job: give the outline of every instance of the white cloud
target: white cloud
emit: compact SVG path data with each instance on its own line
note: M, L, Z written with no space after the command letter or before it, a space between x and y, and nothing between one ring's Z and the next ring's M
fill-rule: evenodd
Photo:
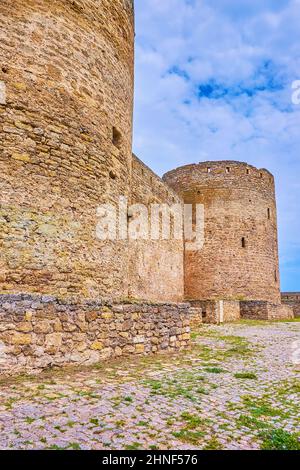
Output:
M300 13L299 0L246 0L239 2L232 0L136 0L136 27L137 31L136 66L135 137L134 151L159 174L177 166L206 159L219 159L228 158L245 161L260 167L265 167L274 173L277 181L281 248L282 255L284 288L296 288L294 281L295 272L300 275L300 250L298 234L300 227L299 207L300 187L298 181L300 166L299 150L300 146L300 106L294 106L291 101L291 83L300 78ZM290 265L294 258L296 264Z

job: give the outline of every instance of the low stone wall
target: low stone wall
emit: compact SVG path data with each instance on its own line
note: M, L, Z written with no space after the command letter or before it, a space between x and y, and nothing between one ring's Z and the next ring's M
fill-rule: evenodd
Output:
M202 313L202 308L192 307L189 309L190 317L190 323L191 327L196 328L203 324Z
M232 322L240 320L240 302L238 301L231 301L226 300L222 301L221 300L220 311L221 309L220 315L221 313L221 322ZM222 307L222 302L223 302L223 306ZM223 312L222 314L222 310L223 308Z
M279 320L290 319L294 318L293 309L285 305L279 304L273 304L268 302L262 301L243 301L240 303L241 309L241 317L245 319L262 320Z
M108 359L126 355L144 355L164 351L173 351L185 348L190 344L190 304L169 304L123 303L113 304L97 302L86 302L66 301L47 296L34 296L26 294L21 295L0 295L0 374L9 375L38 372L44 369L69 365L91 365Z
M204 323L217 324L221 323L238 321L240 318L240 301L218 300L213 301L211 300L201 301L191 301L192 307L201 309L202 313L202 322Z
M288 306L292 308L294 313L295 318L300 318L300 293L282 293L282 296L281 296L283 304Z
M190 302L192 306L192 307L196 309L201 310L202 322L205 323L218 323L218 313L216 307L216 302L210 301L203 301L199 300L199 301L194 300Z

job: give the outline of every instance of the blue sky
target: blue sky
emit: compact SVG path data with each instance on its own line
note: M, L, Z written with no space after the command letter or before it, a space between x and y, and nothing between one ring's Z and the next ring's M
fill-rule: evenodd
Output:
M139 157L160 175L171 169L184 164L208 160L230 159L244 161L259 167L267 167L276 176L278 210L282 290L300 290L300 243L299 239L300 223L300 105L292 105L292 82L300 79L300 0L135 0L136 18L136 76L134 150Z

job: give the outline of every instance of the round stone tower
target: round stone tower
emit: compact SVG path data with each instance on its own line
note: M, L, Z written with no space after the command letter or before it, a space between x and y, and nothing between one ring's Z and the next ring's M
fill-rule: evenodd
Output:
M256 168L247 164L233 161L213 161L181 167L166 174L163 179L183 197L186 204L203 204L205 216L203 249L198 251L185 251L185 295L188 300L213 300L217 299L236 300L262 300L280 304L280 293L276 207L274 178L267 170Z
M75 295L89 297L121 297L127 294L127 274L128 264L126 242L101 241L96 238L97 208L101 203L116 202L120 195L127 195L129 191L132 153L132 124L134 61L134 21L133 0L16 0L1 0L0 5L0 160L0 291L9 293L22 292L35 292L59 295Z

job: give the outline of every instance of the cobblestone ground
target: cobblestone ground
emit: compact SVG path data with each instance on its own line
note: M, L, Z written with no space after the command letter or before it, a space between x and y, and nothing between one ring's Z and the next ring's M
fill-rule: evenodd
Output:
M156 357L128 359L98 366L92 369L47 372L35 377L1 381L0 396L0 448L5 449L161 449L256 449L263 448L286 449L299 449L299 415L300 389L299 374L300 368L296 342L300 340L300 322L272 323L241 322L224 326L202 326L193 335L192 350L172 355L161 355Z

